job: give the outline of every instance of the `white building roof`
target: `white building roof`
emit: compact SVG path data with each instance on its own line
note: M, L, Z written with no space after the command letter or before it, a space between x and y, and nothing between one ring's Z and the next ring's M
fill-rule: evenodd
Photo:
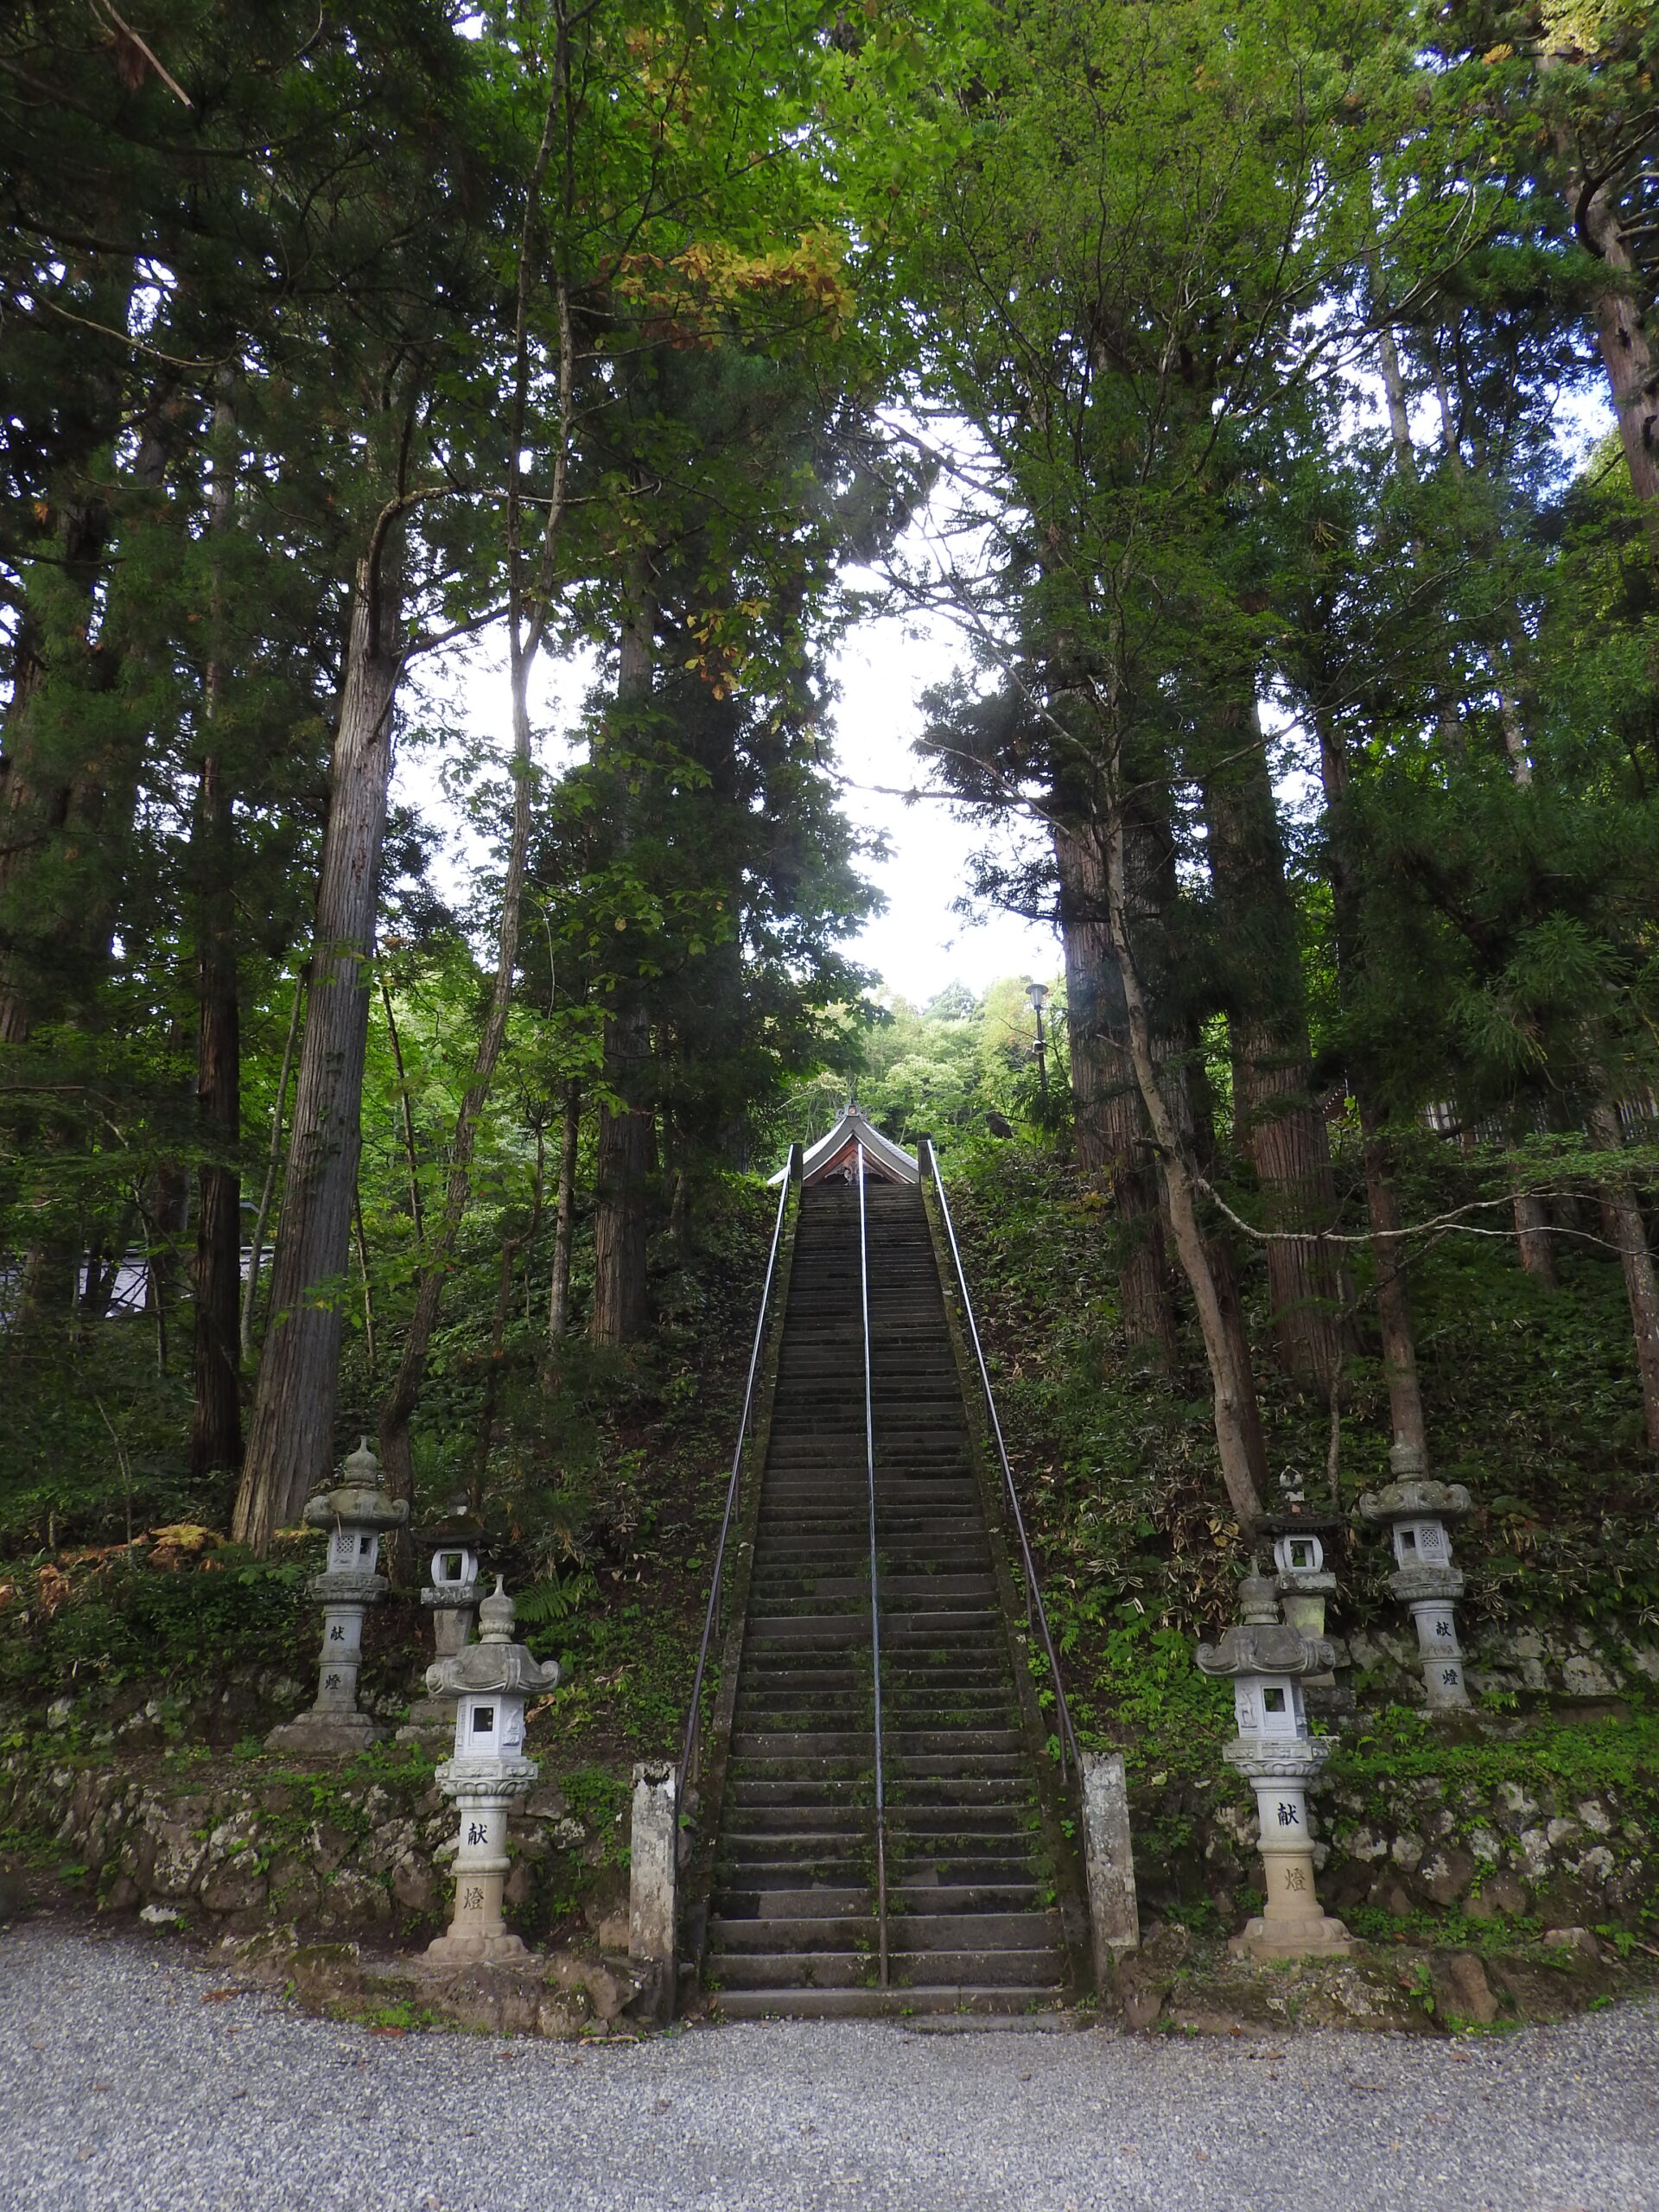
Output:
M868 1168L877 1175L899 1182L913 1183L920 1181L918 1161L877 1130L855 1104L849 1104L830 1131L805 1151L804 1161L804 1181L810 1184L835 1164L841 1154L861 1143L868 1157ZM769 1179L773 1187L784 1181L786 1167Z

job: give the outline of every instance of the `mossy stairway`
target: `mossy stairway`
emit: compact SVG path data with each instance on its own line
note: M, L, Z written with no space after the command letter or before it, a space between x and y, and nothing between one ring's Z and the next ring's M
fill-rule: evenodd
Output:
M728 2017L854 2015L941 2010L1021 2011L1058 2000L1066 1967L1038 1796L1035 1745L1015 1692L1010 1643L924 1198L917 1185L871 1182L862 1191L868 1267L886 1900L878 1865L875 1678L870 1599L872 1505L867 1450L859 1188L829 1183L804 1191L779 1350L710 1900L706 1971L714 1999Z

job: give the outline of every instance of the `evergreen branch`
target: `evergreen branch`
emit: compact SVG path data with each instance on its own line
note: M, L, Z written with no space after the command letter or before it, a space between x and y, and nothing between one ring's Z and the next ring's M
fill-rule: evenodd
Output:
M53 299L42 298L38 301L39 307L70 322L116 341L119 345L172 366L201 372L216 369L235 359L234 353L204 359L173 356L137 337L73 313Z

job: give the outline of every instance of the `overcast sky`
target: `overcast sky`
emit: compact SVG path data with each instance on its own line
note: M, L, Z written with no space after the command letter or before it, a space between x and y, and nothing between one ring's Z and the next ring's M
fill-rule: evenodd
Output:
M957 980L976 992L1007 975L1054 980L1061 959L1054 932L997 913L967 922L950 911L964 888L969 855L984 836L973 823L958 823L942 802L925 800L909 805L872 787L912 788L925 774L908 748L921 728L918 694L949 674L965 654L954 628L940 617L871 620L854 629L831 667L840 696L835 709L836 747L846 811L860 828L885 833L891 850L886 861L867 861L864 873L886 893L887 906L850 944L851 956L880 974L887 990L920 1005ZM478 738L503 747L509 725L507 687L501 647L493 641L435 674L432 689ZM480 855L442 791L434 753L410 751L397 762L397 792L448 833L448 847L437 871L442 887L459 899ZM592 671L586 663L550 668L536 709L539 757L551 766L563 753L559 734L574 724Z

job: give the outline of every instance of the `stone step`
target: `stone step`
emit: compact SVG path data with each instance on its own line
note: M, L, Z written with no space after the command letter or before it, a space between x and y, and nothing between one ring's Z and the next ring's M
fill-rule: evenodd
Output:
M712 1902L721 1916L752 1920L767 1917L786 1920L800 1917L820 1918L842 1914L868 1916L873 1909L868 1884L802 1884L798 1879L769 1886L756 1885L745 1891L717 1891Z
M710 1959L711 1975L721 1991L801 1988L833 1989L871 1988L877 1978L878 1961L874 1947L868 1952L858 1948L740 1951L721 1949ZM1052 1948L899 1953L889 1945L889 1977L892 1986L963 1986L1052 1991L1058 1989L1065 1970L1060 1955Z
M1015 1988L912 1984L902 1987L734 1989L720 1991L711 2001L721 2017L731 2021L775 2018L884 2018L938 2014L1021 2015L1037 2009L1058 2009L1065 2000L1060 1988L1037 1993Z
M717 1955L715 1972L724 1979L728 1960L743 1954L845 1954L875 1949L879 1940L876 1917L870 1912L868 1894L860 1912L838 1915L811 1914L791 1918L778 1916L710 1916L708 1938Z

